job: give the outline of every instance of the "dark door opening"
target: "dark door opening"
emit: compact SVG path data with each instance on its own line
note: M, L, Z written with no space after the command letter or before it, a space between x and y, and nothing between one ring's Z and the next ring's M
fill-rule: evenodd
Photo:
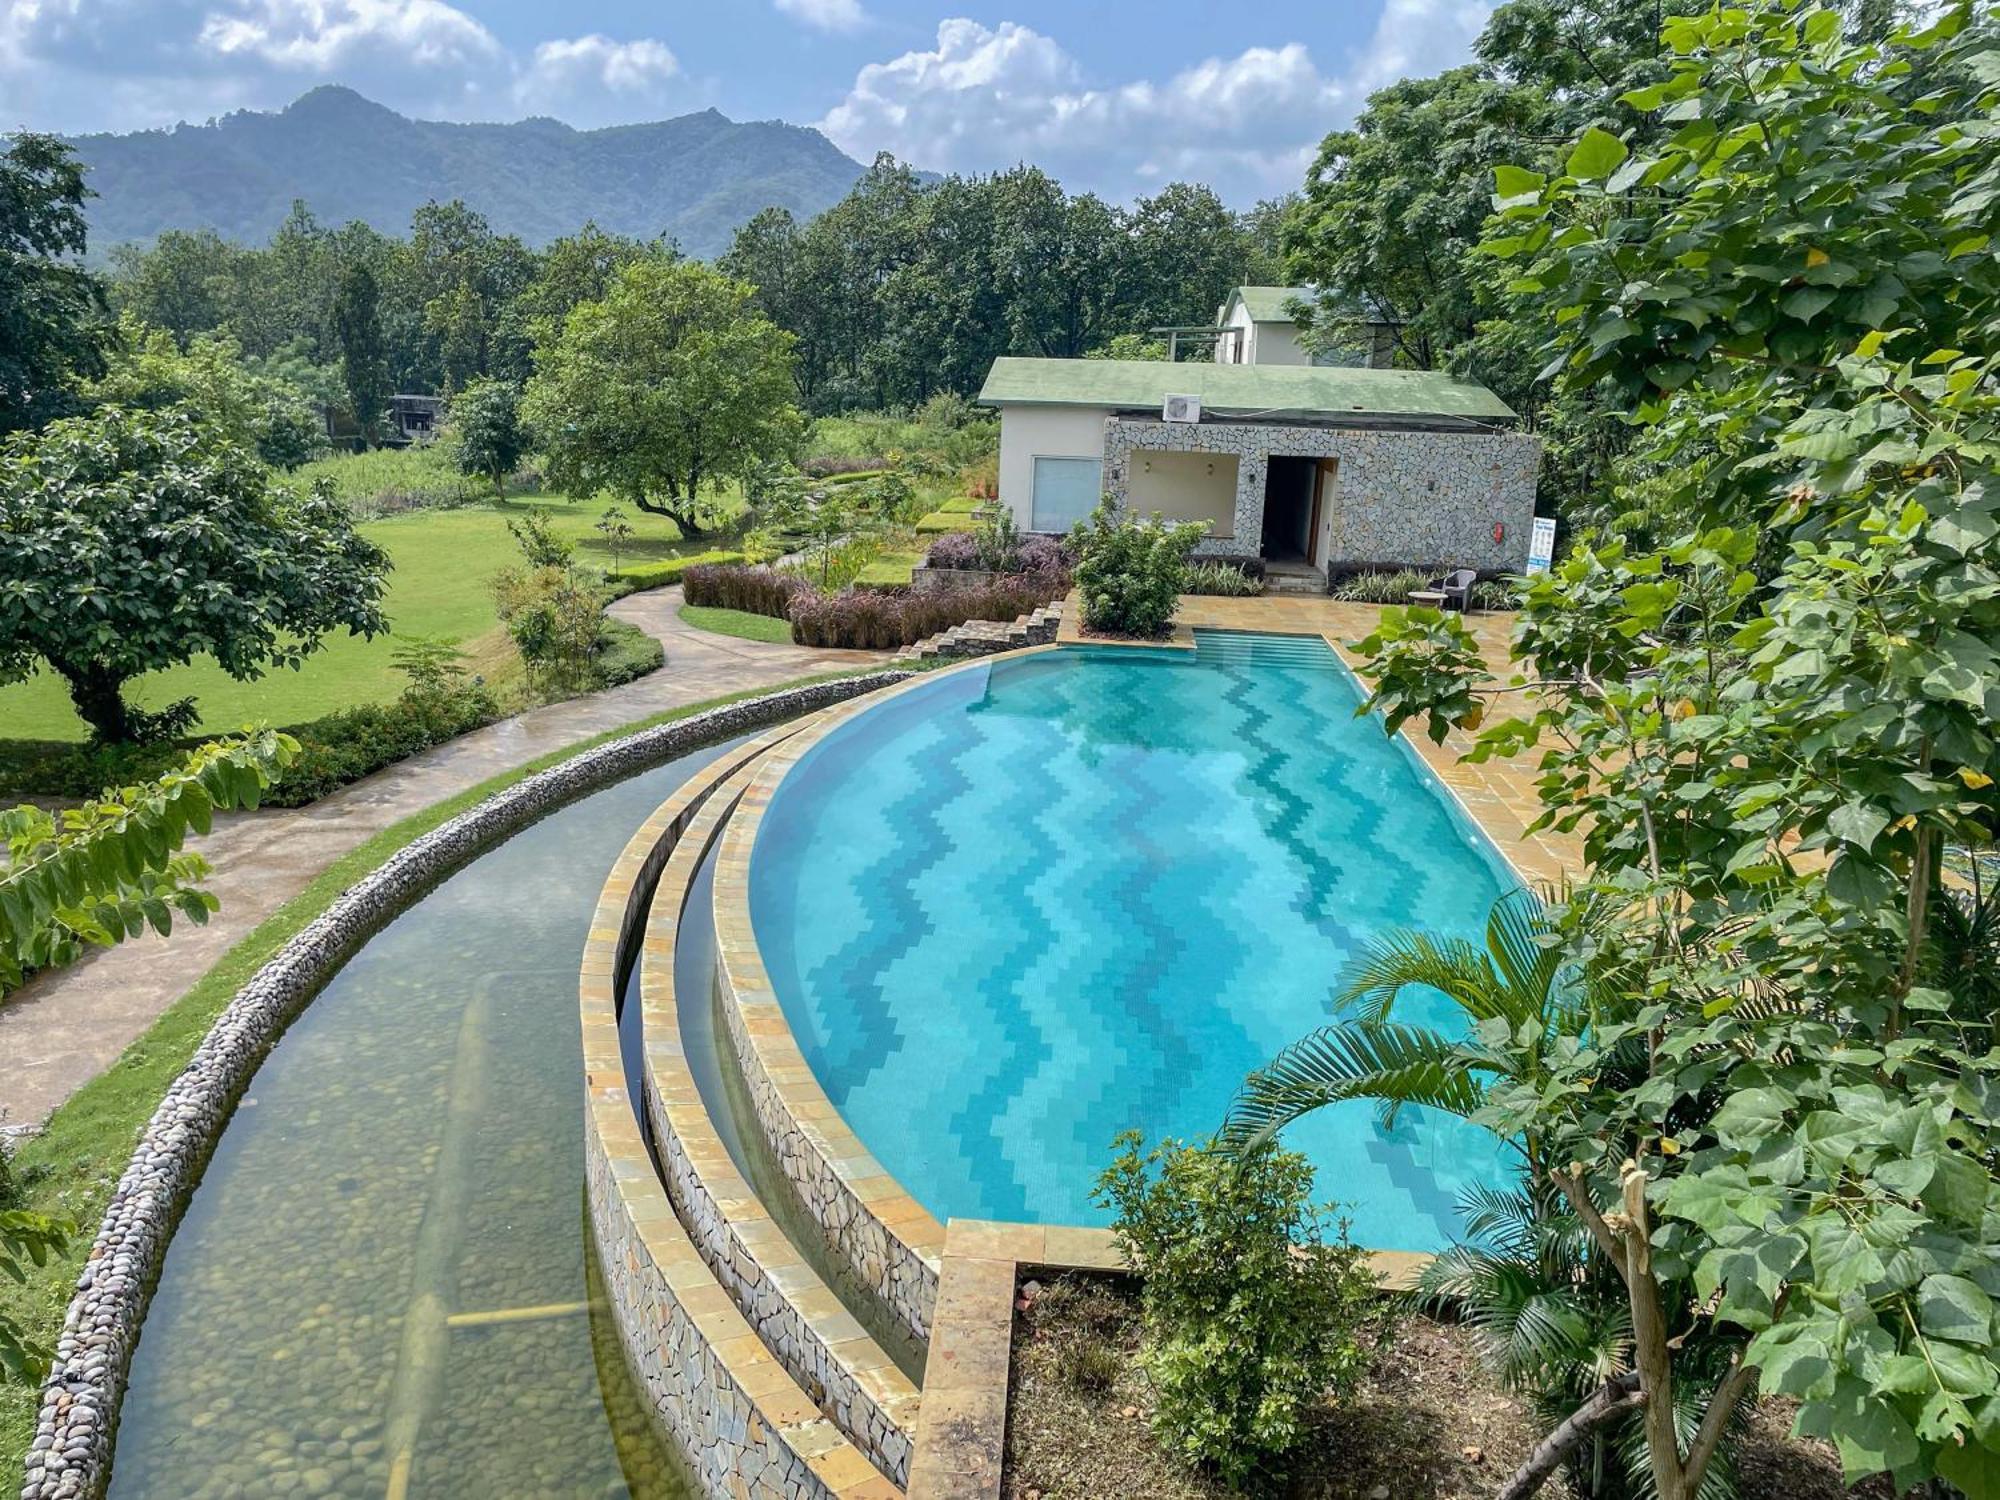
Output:
M1309 457L1273 456L1268 459L1260 553L1267 561L1308 561L1312 548L1312 531L1317 460Z

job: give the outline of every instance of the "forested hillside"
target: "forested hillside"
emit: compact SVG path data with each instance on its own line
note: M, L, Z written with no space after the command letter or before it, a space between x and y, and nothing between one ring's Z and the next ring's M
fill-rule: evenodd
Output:
M231 240L255 244L274 234L297 199L334 223L358 220L392 233L426 202L462 199L500 231L538 247L590 220L618 233L676 240L688 254L708 257L724 247L734 229L767 206L809 215L840 199L863 170L815 130L774 122L733 122L712 109L670 120L585 131L543 117L507 124L460 124L411 120L344 87L316 88L280 112L237 112L212 122L159 131L84 136L71 142L97 195L90 208L92 244L99 253L124 242L149 242L166 229L211 229Z

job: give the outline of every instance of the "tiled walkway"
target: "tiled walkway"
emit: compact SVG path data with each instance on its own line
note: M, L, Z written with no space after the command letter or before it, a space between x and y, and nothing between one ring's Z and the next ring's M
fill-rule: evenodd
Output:
M555 750L661 712L710 698L765 688L802 676L878 664L888 653L820 650L747 641L693 630L678 619L681 591L676 587L633 596L614 604L610 612L663 640L666 665L638 681L512 717L399 763L303 809L223 816L210 835L193 843L217 869L209 885L222 906L203 928L181 923L168 940L147 936L41 976L0 1007L0 1130L33 1126L113 1060L236 943L331 864L375 834L424 808Z

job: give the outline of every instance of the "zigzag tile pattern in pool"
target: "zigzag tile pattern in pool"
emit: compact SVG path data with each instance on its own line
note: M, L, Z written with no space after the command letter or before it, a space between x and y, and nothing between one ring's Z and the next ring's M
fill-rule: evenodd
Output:
M1196 1138L1215 1128L1243 1074L1330 1016L1329 996L1344 964L1371 936L1413 925L1476 936L1506 874L1405 749L1356 712L1358 687L1322 641L1200 632L1195 653L1073 650L1040 653L947 674L861 713L810 749L773 795L750 862L751 916L766 965L807 1060L854 1130L901 1184L938 1216L1102 1223L1090 1191L1120 1129ZM1483 1131L1416 1111L1386 1129L1365 1103L1303 1121L1287 1139L1317 1162L1321 1196L1341 1203L1357 1242L1380 1249L1432 1250L1454 1236L1461 1191L1507 1180L1502 1152ZM1442 997L1412 994L1398 1008L1408 1019L1447 1019Z

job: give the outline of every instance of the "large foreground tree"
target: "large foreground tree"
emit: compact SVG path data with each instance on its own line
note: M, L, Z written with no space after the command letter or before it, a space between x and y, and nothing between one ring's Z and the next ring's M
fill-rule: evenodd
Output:
M793 404L792 338L753 308L753 288L704 266L648 258L625 267L603 299L577 305L552 340L535 348L536 374L527 387L523 416L542 441L549 480L575 495L611 491L640 509L672 519L685 535L697 535L714 522L711 497L722 483L787 455L803 423Z
M232 677L254 679L270 666L297 666L337 628L370 637L388 627L380 605L389 565L385 554L355 532L344 509L324 491L301 494L273 485L267 469L237 443L180 407L152 413L107 406L89 417L60 419L39 435L17 434L0 451L0 682L16 679L44 663L64 679L77 712L103 743L180 732L195 720L191 699L155 715L135 710L123 696L131 678L210 654Z

